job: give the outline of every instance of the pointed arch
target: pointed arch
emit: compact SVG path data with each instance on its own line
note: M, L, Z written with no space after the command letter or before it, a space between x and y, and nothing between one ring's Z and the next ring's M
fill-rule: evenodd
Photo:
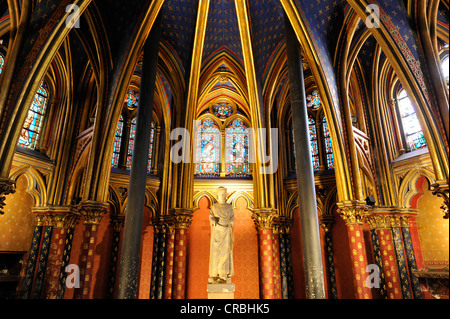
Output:
M16 182L20 176L25 176L28 182L28 186L27 191L34 199L35 207L41 207L47 204L47 185L45 181L45 177L35 168L27 165L28 166L21 166L13 168L10 173L10 179Z

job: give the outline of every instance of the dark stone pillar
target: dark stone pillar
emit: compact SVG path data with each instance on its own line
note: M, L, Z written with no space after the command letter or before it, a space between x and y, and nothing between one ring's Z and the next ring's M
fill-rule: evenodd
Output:
M161 16L158 16L154 24L144 47L144 52L143 71L141 88L140 103L137 114L136 132L135 139L128 191L128 204L125 219L121 257L120 261L117 299L136 299L137 293L142 226L143 213L145 201L145 193L151 126L154 99L155 83L157 68L159 47Z

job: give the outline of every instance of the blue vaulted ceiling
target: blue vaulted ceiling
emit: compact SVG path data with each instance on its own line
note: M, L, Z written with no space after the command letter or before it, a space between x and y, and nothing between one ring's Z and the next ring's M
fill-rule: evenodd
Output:
M203 51L203 61L207 60L224 47L228 49L228 51L233 53L235 57L237 57L243 66L243 58L240 34L238 25L234 0L217 0L215 1L211 1L210 6L206 31L204 48Z
M184 69L188 69L191 62L193 42L195 34L196 20L197 16L198 2L197 0L167 0L162 7L162 39L168 43L177 55L181 62Z
M293 4L306 28L307 35L310 39L334 101L337 106L338 101L335 58L339 36L347 23L346 18L352 9L347 0L293 0ZM265 82L277 54L284 48L284 11L280 0L246 0L256 76L260 86ZM184 74L185 80L189 77L199 4L199 0L165 0L161 8L162 20L162 40ZM210 0L203 51L203 55L199 58L203 66L225 50L244 68L244 58L239 27L234 0ZM120 39L127 35L151 0L122 0L118 1L94 0L102 17L113 54L120 51L124 41ZM410 19L403 0L370 0L367 2L379 5L391 28L391 34L397 31L400 36L404 54L411 54L417 62L423 60L414 21ZM358 58L364 69L366 79L370 78L370 68L376 43L374 37L370 36L358 54ZM448 10L440 8L438 15L438 27L448 30ZM360 35L365 31L365 25L361 22L359 31ZM44 6L55 1L50 0L37 5Z
M255 0L253 1L249 1L250 20L253 40L253 49L255 61L255 65L258 79L263 79L264 71L266 68L272 54L281 42L284 42L284 17L283 8L278 0Z

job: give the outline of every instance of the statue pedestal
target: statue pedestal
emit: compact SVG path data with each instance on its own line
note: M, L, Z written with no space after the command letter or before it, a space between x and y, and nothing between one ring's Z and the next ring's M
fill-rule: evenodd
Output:
M218 283L214 284L207 284L208 299L234 299L235 285L234 283Z

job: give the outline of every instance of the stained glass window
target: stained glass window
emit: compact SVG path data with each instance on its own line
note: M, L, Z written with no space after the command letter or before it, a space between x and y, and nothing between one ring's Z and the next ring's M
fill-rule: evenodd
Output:
M126 97L125 101L129 108L136 108L139 104L139 94L136 92L130 89Z
M309 116L309 128L310 138L311 152L313 168L314 171L318 171L320 166L319 151L318 140L317 136L316 123L312 116Z
M311 93L313 94L308 95L306 99L307 99L307 107L310 108L316 109L320 107L321 103L321 99L317 90L316 90Z
M46 107L48 102L48 93L46 83L42 82L37 92L34 97L32 104L30 108L19 138L19 145L26 147L30 149L35 149L44 114L45 114Z
M249 130L243 121L239 119L235 119L226 129L225 135L226 143L226 175L232 177L247 177L250 173L248 148L249 146Z
M213 111L214 115L221 119L225 119L230 117L233 113L233 107L227 102L219 102L213 106Z
M127 169L130 170L132 165L133 149L134 149L136 130L136 116L131 122L128 146L128 148L126 166ZM147 169L147 173L151 171L151 167L153 150L154 135L155 127L153 122L151 125L149 152Z
M112 161L112 166L117 168L119 163L119 159L121 146L123 130L123 124L124 124L122 115L120 117L119 122L117 127L116 130L114 144L113 156Z
M322 120L323 130L324 136L325 152L327 164L328 169L334 169L335 167L334 162L334 158L332 144L329 129L325 116Z
M204 119L198 129L197 136L196 175L202 177L218 177L219 175L220 156L221 152L220 148L221 144L221 132L215 123L210 119Z
M407 95L406 91L402 89L399 93L397 98L400 114L402 121L405 137L406 135L406 143L408 144L411 151L419 149L427 146L420 123L417 117L417 115Z
M3 70L4 64L5 60L4 62L4 58L1 54L0 57L0 74L1 74Z
M126 166L129 171L131 169L133 152L134 146L135 137L136 131L136 117L131 121L130 130L128 144L127 157Z

